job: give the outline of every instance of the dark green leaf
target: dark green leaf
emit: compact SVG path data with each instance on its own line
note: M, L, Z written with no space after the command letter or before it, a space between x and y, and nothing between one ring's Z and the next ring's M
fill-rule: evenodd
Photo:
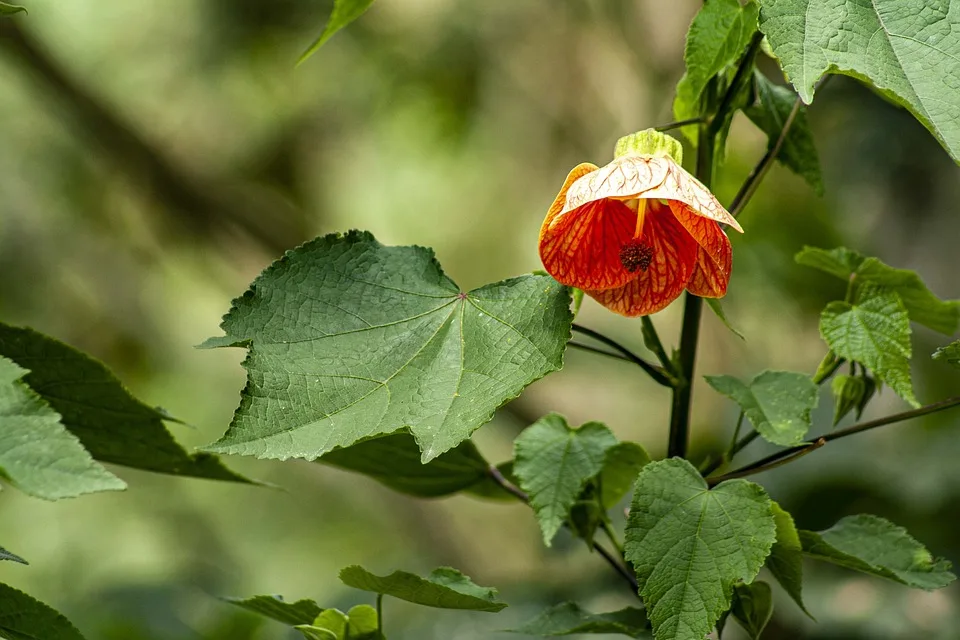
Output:
M752 640L759 640L762 633L769 622L773 612L772 590L767 582L757 581L750 584L737 584L734 590L731 612L747 633Z
M607 451L618 444L616 438L604 424L590 421L577 429L572 429L561 415L549 414L523 431L516 439L514 471L522 489L528 493L542 530L545 544L549 547L553 538L562 525L588 480L601 472Z
M30 564L25 560L17 555L12 553L1 547L0 548L0 561L7 560L17 562L25 565Z
M0 476L24 492L34 496L50 500L73 497L92 492L125 489L125 483L94 461L75 436L65 429L58 414L22 380L28 372L10 360L0 356Z
M745 336L730 323L723 309L719 300L714 298L703 298L707 305L721 321L725 327L738 336L741 340L745 340Z
M946 363L956 367L960 368L960 341L956 341L948 345L937 349L933 354L932 358L937 361Z
M866 391L866 383L863 377L843 374L839 374L833 379L831 385L834 398L834 414L833 425L835 426L851 411L858 409L857 415L858 419L861 412L859 408L863 402Z
M248 598L224 598L225 601L247 610L257 613L288 625L311 624L324 610L312 600L302 599L292 603L286 603L280 595L259 595Z
M508 605L497 600L497 589L477 586L466 576L454 569L447 567L436 568L428 577L424 578L408 572L396 571L387 576L376 576L356 564L343 569L340 573L340 579L345 585L358 589L390 596L424 606L448 609L460 609L490 612L498 612Z
M955 580L955 576L950 571L951 565L947 560L933 558L929 551L913 538L903 529L884 519L869 514L844 517L829 529L819 532L799 531L804 552L813 557L855 570L890 579L908 586L928 590L942 588Z
M778 140L797 99L797 95L790 89L774 84L758 71L754 71L754 78L756 93L756 103L745 110L745 114L762 130L767 134L769 142L768 149L772 149ZM807 118L806 108L801 106L776 157L785 166L805 179L819 196L823 194L823 187L819 159Z
M30 371L23 381L60 414L63 424L97 460L159 473L242 482L251 482L226 468L217 457L205 453L189 454L176 443L163 424L169 417L165 412L148 406L133 397L103 364L87 355L50 337L26 328L16 328L0 323L0 356L5 356Z
M25 13L27 12L26 8L22 6L15 5L0 1L0 16L4 16L11 15L22 12Z
M808 616L810 615L802 599L803 566L802 547L797 529L790 514L781 508L776 502L772 502L772 511L776 524L776 539L765 565L774 577L787 593Z
M820 323L820 332L830 349L840 357L861 363L870 369L899 395L914 407L920 406L914 395L910 371L911 344L910 339L911 331L907 312L897 294L878 287L864 287L859 295L860 301L856 306L845 302L831 302L822 313Z
M650 625L642 609L628 607L614 612L602 614L594 614L584 611L577 603L567 602L547 609L539 615L511 632L543 637L552 637L579 634L619 634L634 638L651 638Z
M312 55L331 37L337 32L361 16L372 4L374 0L334 0L334 5L332 13L322 33L307 49L301 56L298 63L302 63Z
M8 640L83 640L83 636L63 615L41 602L7 585L0 583L0 636Z
M818 405L818 389L809 376L795 372L775 371L765 371L746 384L732 376L705 376L707 382L716 390L737 402L743 410L745 415L764 439L772 443L784 446L792 446L802 442L811 425L810 411Z
M704 637L730 606L734 584L754 580L775 540L776 528L771 501L761 487L745 480L728 480L711 490L695 468L685 460L673 458L647 464L639 474L626 529L626 557L635 567L643 600L657 640L686 640Z
M955 8L951 2L922 0L872 0L868 2L809 0L761 0L760 25L785 72L807 104L813 100L815 83L825 74L845 74L867 82L889 98L909 109L940 142L956 161L960 161L960 101L957 96L960 85L960 31L955 28Z
M471 441L466 441L425 464L421 463L421 452L412 434L400 432L363 441L345 448L339 448L322 456L318 461L332 466L366 475L399 492L419 497L440 497L471 489L490 482L489 465ZM491 497L511 498L502 488L497 492L492 486L489 492Z
M641 445L631 442L621 442L606 451L602 470L600 474L601 500L602 506L608 509L614 507L632 488L641 469L651 461L649 455Z
M237 299L222 324L226 337L208 340L205 346L247 346L248 383L229 431L209 450L282 459L293 457L314 459L335 448L408 427L423 451L422 462L428 462L461 442L490 418L497 407L518 395L527 384L560 367L572 320L569 291L550 277L528 275L463 293L442 272L431 251L420 247L383 247L370 234L355 232L321 237L290 252L262 273L243 297Z

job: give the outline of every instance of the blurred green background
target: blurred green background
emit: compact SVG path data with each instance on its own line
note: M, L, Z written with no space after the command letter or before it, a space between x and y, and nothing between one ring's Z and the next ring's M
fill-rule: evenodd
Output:
M605 164L619 135L670 121L673 87L681 74L684 34L699 2L643 0L383 0L299 68L296 57L320 31L332 3L317 0L29 0L30 15L0 22L0 316L7 323L30 325L101 358L138 395L196 427L170 426L187 447L209 443L225 431L243 385L242 350L197 351L192 347L213 334L232 297L283 251L321 233L366 228L385 243L432 245L445 269L463 288L535 270L537 228L568 170L582 160ZM230 465L283 490L177 479L118 469L130 490L50 504L5 489L0 496L0 544L32 561L29 567L0 563L0 578L61 610L91 639L259 639L292 637L282 627L218 602L217 596L278 593L344 609L372 599L341 587L335 576L341 567L359 562L377 573L454 565L484 585L498 586L511 607L497 616L423 609L392 600L385 604L386 631L392 640L517 637L497 632L571 597L597 612L629 604L632 597L602 561L564 534L546 551L530 510L462 497L426 502L401 497L365 478L309 463L228 459ZM917 269L939 296L960 298L956 245L960 226L960 172L929 134L907 114L847 78L834 78L809 112L821 157L827 194L819 199L801 180L776 166L741 219L746 234L733 236L735 270L724 308L746 342L706 315L698 372L752 375L767 367L813 372L825 350L817 331L818 312L844 285L792 263L803 244L831 247L843 243L897 266ZM956 411L842 440L788 467L757 477L806 529L826 528L843 515L871 511L905 526L935 553L960 562L960 414ZM551 409L577 423L595 419L663 456L669 394L627 365L573 351L563 371L533 385L475 437L490 460L506 460L517 431ZM816 625L778 591L777 612L766 638L958 638L960 589L923 593L824 565L807 566L806 597ZM923 403L959 393L960 374L929 361L928 354L948 339L915 326L915 383ZM726 203L765 149L766 139L738 115L716 191ZM694 451L726 443L737 414L732 404L699 382L695 394ZM638 324L610 314L587 300L579 321L642 350ZM654 317L666 342L677 340L680 304ZM868 410L869 417L902 410L904 404L887 390ZM815 417L824 430L830 425L831 399L825 394ZM743 462L765 453L759 442L741 454Z

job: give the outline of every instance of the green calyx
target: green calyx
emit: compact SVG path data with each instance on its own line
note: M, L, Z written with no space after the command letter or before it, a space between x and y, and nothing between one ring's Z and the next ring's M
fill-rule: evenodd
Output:
M631 153L659 157L671 157L678 165L682 165L682 158L683 152L681 143L676 139L653 129L647 129L620 138L615 145L615 158Z

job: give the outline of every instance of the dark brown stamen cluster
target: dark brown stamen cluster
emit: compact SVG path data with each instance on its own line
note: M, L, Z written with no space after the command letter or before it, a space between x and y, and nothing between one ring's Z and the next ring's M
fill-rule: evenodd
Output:
M639 240L635 239L622 246L619 254L619 258L622 264L629 272L633 273L640 270L645 272L649 267L652 261L653 255L653 249Z

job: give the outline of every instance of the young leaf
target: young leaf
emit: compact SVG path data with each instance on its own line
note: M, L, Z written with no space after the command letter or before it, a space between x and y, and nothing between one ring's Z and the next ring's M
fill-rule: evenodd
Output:
M325 634L315 634L314 632L322 630L333 636L334 640L346 640L349 626L349 621L347 615L337 609L327 609L320 613L311 625L302 625L295 627L299 630L307 637L312 639L315 638L326 640Z
M768 149L773 148L781 133L797 98L796 94L790 89L774 84L759 71L755 71L754 78L756 93L756 103L743 111L753 123L767 134L769 142ZM805 107L801 107L794 119L791 127L777 155L777 159L785 166L802 177L820 195L824 194L819 160L812 133L809 126Z
M0 637L12 640L83 640L83 636L63 615L41 602L5 584L0 583Z
M931 292L915 271L890 267L878 259L873 257L864 259L856 271L857 281L880 285L898 294L907 310L911 320L946 335L951 335L956 332L960 318L960 301L952 300L943 301Z
M529 494L531 503L541 527L545 544L549 547L553 538L567 518L571 508L589 479L601 472L607 451L618 444L616 438L604 424L590 421L577 429L570 428L563 416L551 414L542 418L522 432L515 442L515 455L514 472L520 483L520 487Z
M508 605L497 600L497 589L477 586L466 576L454 569L447 567L436 568L426 579L408 572L396 571L387 576L376 576L356 564L343 569L340 573L340 580L346 585L357 589L390 596L420 605L437 608L497 612Z
M307 640L344 640L343 635L338 635L334 632L328 629L311 625L298 625L293 627L300 632Z
M960 368L960 341L956 341L948 345L937 349L932 356L934 360L946 363L955 367Z
M378 637L378 619L377 610L369 605L362 604L351 607L347 613L349 637L350 640L383 640Z
M463 293L441 270L431 251L420 247L385 247L365 232L320 237L288 253L262 273L243 297L236 299L222 323L226 337L208 340L203 346L245 346L250 350L244 363L249 379L231 426L222 439L207 448L212 451L284 459L295 457L314 459L336 448L408 427L423 451L422 462L428 462L468 438L501 404L517 396L526 385L560 367L572 320L569 291L550 277L528 275Z
M79 496L86 493L125 489L125 483L94 461L75 436L65 429L58 414L21 380L28 372L10 360L0 356L0 476L27 494L50 500Z
M22 6L10 4L9 3L0 1L0 17L5 16L11 15L22 12L25 13L27 12L26 8Z
M809 246L805 246L802 250L795 255L795 260L798 264L820 270L844 280L848 280L853 273L855 273L865 259L862 254L844 247L839 247L829 250Z
M8 560L26 565L29 564L28 562L19 556L0 547L0 561L4 560Z
M772 502L772 512L774 516L776 525L776 540L766 561L765 565L774 577L787 593L806 614L810 615L803 602L802 595L803 560L802 555L803 551L799 535L791 515L780 507L776 502Z
M910 370L911 345L910 340L911 331L907 312L897 294L880 288L870 287L861 291L860 302L856 305L838 301L828 304L822 313L820 323L820 332L829 347L840 357L861 363L870 369L899 395L914 407L919 406L913 391Z
M750 584L739 584L735 587L731 610L732 614L741 625L752 640L759 640L763 631L772 617L773 608L772 591L768 583L761 581L757 581Z
M818 405L818 389L809 376L795 372L775 371L765 371L746 384L733 376L705 376L706 381L717 391L737 402L760 435L769 442L783 446L791 446L801 443L811 425L810 411Z
M844 374L839 374L832 380L831 386L834 397L834 416L833 425L835 426L851 411L857 409L858 419L862 411L860 408L866 392L866 383L863 377Z
M714 298L703 298L707 305L721 321L725 327L741 339L741 340L745 340L745 336L731 324L726 315L719 300Z
M600 475L601 501L602 506L607 509L614 507L629 491L632 487L640 470L651 461L649 455L641 445L633 442L621 442L607 450Z
M285 602L281 596L273 595L260 595L247 598L223 598L225 601L247 610L262 615L291 626L312 623L324 610L312 600L302 599L292 603Z
M426 464L420 463L421 452L412 435L403 431L385 436L363 441L344 448L338 448L322 456L318 461L335 467L364 474L394 490L413 496L429 498L446 496L492 482L489 473L489 463L485 460L471 441L465 441ZM512 497L501 489L496 493L492 490L485 493L485 497Z
M628 607L614 612L602 614L593 614L583 610L577 603L567 602L547 609L536 617L510 632L543 637L553 637L577 634L619 634L634 638L651 638L650 625L642 609Z
M951 2L932 3L927 0L873 0L869 2L825 2L821 0L761 0L760 28L767 38L785 72L807 105L813 100L815 83L825 74L845 74L870 83L887 97L904 106L936 137L956 161L960 161L960 108L957 101L957 88L960 84L960 32L953 27Z
M647 464L639 474L626 528L626 557L635 567L643 600L657 640L686 640L704 637L730 606L734 584L742 581L749 582L756 576L775 540L776 526L769 498L761 487L745 480L728 480L711 490L690 462L677 458Z
M217 457L205 453L189 454L174 440L163 424L169 417L165 412L148 406L132 396L106 366L89 356L57 340L28 328L18 328L0 323L0 356L6 356L29 371L23 381L60 414L63 424L97 460L159 473L241 482L251 482L226 468Z
M707 0L694 19L687 35L684 56L686 71L677 86L674 104L674 114L677 121L698 117L700 105L700 98L710 79L729 65L736 63L747 47L757 28L758 5L752 0L742 7L738 0Z
M361 16L372 4L374 0L334 0L334 5L332 13L322 33L308 48L300 57L298 64L303 62L316 52L325 42L337 32Z
M876 516L868 515L857 515L843 518L829 529L819 532L799 531L804 552L812 557L855 570L890 579L910 587L931 590L944 587L956 579L950 571L951 565L947 560L933 558L927 549L908 534L906 530Z

